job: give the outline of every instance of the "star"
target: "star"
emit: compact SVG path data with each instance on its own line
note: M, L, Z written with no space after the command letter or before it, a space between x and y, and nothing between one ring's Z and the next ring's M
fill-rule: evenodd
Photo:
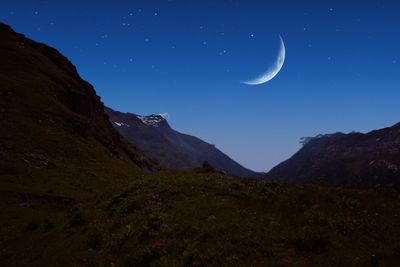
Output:
M255 35L253 33L249 35L251 36L249 37L254 38Z
M34 15L38 15L40 13L38 11L34 11Z

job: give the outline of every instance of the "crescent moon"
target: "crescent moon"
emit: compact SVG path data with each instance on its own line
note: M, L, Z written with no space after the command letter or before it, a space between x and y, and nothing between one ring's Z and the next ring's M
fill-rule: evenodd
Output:
M286 51L285 49L285 45L281 36L280 37L280 50L277 59L273 65L264 73L262 74L258 77L248 81L244 81L241 83L248 85L258 85L263 84L271 80L279 73L282 68L284 64Z

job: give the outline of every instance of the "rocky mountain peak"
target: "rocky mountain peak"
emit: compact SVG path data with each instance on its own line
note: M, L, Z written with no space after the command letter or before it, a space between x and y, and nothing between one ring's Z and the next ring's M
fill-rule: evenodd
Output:
M167 122L167 121L164 117L160 115L152 114L153 115L143 116L137 115L137 119L138 118L145 124L149 126L158 127L162 124L168 123Z

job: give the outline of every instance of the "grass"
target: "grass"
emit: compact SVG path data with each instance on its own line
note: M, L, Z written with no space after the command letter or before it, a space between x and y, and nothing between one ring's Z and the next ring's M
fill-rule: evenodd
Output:
M273 181L240 180L207 168L189 171L164 171L149 173L140 168L150 164L146 156L118 136L101 113L85 114L87 107L95 108L100 103L95 96L90 96L90 86L80 79L66 60L52 50L8 31L0 24L0 53L2 57L0 74L0 266L251 266L398 266L400 262L400 196L398 192L380 188L348 188L314 184L284 184Z
M52 266L56 265L101 266L213 266L395 266L400 260L399 216L400 204L398 192L384 189L366 189L331 187L323 185L291 185L270 181L241 180L213 172L207 173L197 171L183 172L165 171L153 174L142 174L125 185L105 193L93 194L85 199L74 197L70 199L58 198L55 193L38 196L33 194L23 199L33 205L28 208L19 208L20 196L2 194L1 259L4 266Z

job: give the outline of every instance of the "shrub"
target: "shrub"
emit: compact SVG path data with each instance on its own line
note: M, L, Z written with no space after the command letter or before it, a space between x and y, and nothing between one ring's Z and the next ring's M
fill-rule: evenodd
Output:
M86 221L81 214L77 213L79 214L75 214L72 218L69 223L69 226L73 228L81 227L86 224Z
M99 233L95 233L90 235L89 236L86 242L88 247L88 248L96 250L97 249L101 248L102 242L102 235Z
M38 227L39 227L37 223L33 221L31 221L31 222L27 224L26 229L30 231L34 231L38 229Z
M55 224L51 221L47 219L44 221L44 230L47 232L51 230L55 227Z
M316 226L307 226L302 228L298 231L296 236L292 240L292 244L296 246L297 249L303 252L312 253L318 252L332 245L331 244L329 233L324 229L320 227Z

